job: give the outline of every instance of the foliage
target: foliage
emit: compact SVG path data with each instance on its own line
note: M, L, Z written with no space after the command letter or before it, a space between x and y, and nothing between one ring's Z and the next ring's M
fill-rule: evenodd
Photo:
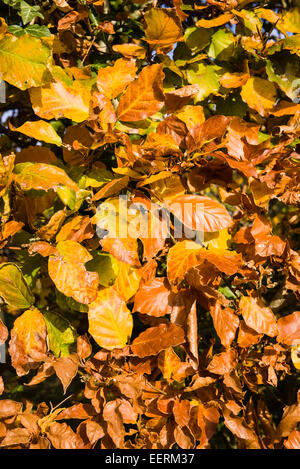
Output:
M50 0L43 2L2 0L0 31L0 74L6 84L7 103L0 103L0 180L1 250L0 283L1 310L0 343L6 346L6 362L1 365L0 390L0 446L7 448L128 448L177 448L300 449L300 374L299 248L300 14L298 1L209 0L205 1Z

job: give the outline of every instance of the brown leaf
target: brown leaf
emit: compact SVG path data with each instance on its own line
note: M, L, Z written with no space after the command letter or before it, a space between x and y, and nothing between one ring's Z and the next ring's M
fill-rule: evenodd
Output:
M264 305L261 299L253 297L247 297L243 296L240 300L239 307L244 319L247 326L259 333L268 335L272 337L277 336L277 328L276 319L271 309L264 306Z
M53 365L55 371L63 386L64 394L67 389L76 375L78 370L78 363L75 356L65 357L56 359Z
M0 342L3 343L7 340L8 336L8 330L4 324L3 323L1 319L0 320Z
M3 447L8 446L20 445L29 443L31 434L29 430L25 428L14 428L16 429L9 430L0 445L1 446Z
M184 342L184 332L182 328L174 324L170 323L168 324L160 324L159 326L150 328L140 334L133 342L131 346L132 352L142 358L151 355L155 355L161 351L167 349L168 347L178 345Z
M257 332L246 325L245 321L241 320L239 330L238 337L237 341L239 346L243 348L246 348L256 344L259 343L263 335L258 333Z
M235 367L237 363L237 354L235 350L233 349L229 349L228 351L218 354L214 355L212 359L207 368L208 371L215 374L219 374L222 375L230 373Z
M51 424L49 429L46 433L47 437L55 449L79 449L83 447L83 443L79 436L74 433L70 426L65 423L59 423L55 422Z
M277 337L277 341L283 343L287 345L296 345L300 343L300 311L297 311L291 314L280 318L277 323L278 330L279 332Z
M284 444L287 449L300 449L300 432L296 430L295 430L291 432Z
M3 399L5 400L0 400L0 418L4 418L11 417L16 415L22 411L22 403L14 401L10 399Z
M222 308L222 305L220 301L217 301L210 311L213 320L214 326L223 346L228 348L235 337L236 331L239 325L239 321L238 317L234 313L234 311L230 308Z

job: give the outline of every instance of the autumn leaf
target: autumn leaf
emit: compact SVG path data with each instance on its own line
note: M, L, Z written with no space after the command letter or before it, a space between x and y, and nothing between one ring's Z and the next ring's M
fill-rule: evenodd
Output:
M60 81L52 82L47 86L31 88L30 91L30 96L34 112L40 117L44 119L59 119L63 117L68 118L76 122L81 122L87 119L89 115L89 107L91 96L91 90L89 84L85 84L78 80L73 82L70 86Z
M11 306L16 309L24 309L28 308L33 305L34 301L34 297L29 288L24 278L20 269L16 265L9 263L4 263L0 265L0 294L5 301Z
M121 97L117 112L119 120L127 122L132 121L139 121L152 115L161 109L164 102L164 98L162 88L162 82L163 78L162 65L154 64L156 65L147 66L143 69L136 80L130 83L124 95Z
M22 345L25 353L29 355L35 352L45 353L47 351L46 344L46 334L47 332L45 319L40 311L36 309L26 311L20 316L15 320L13 329L12 330L12 337L16 336L18 340Z
M50 124L44 121L40 120L41 121L28 122L17 128L11 127L11 130L20 132L28 136L47 143L54 144L61 147L62 142L61 138Z
M278 333L277 340L288 345L295 345L300 342L300 312L297 311L289 315L279 318L277 322L278 329Z
M161 324L156 327L149 328L144 332L143 332L135 339L131 345L132 352L140 357L143 357L151 355L155 355L160 352L172 346L178 345L184 342L184 332L182 328L174 324L171 323L167 324Z
M215 265L217 269L228 275L232 275L237 272L241 263L241 256L233 251L222 249L215 249L207 250L200 245L192 241L182 241L173 246L169 251L167 261L168 278L171 283L176 283L184 278L188 271L194 267L199 266L205 261L207 261L211 264Z
M225 347L229 347L231 343L235 337L236 331L239 325L239 321L238 317L234 313L234 311L230 308L222 308L221 302L216 302L215 306L210 310L213 320L214 326L218 335L220 338L221 342Z
M166 202L169 209L184 225L193 230L213 232L229 227L232 223L231 217L225 208L218 202L216 200L200 196L188 194L173 198L171 202Z
M145 314L156 317L160 317L170 313L172 309L170 300L171 292L170 286L166 278L156 278L149 283L142 284L135 296L134 305L134 311L138 311L143 314Z
M275 103L277 91L275 85L267 80L263 79L259 77L250 77L247 82L242 88L241 95L242 99L250 106L248 107L255 109L261 116L265 116L273 107Z
M134 80L136 73L137 68L134 60L118 59L113 66L99 69L98 74L97 84L99 91L110 99L116 98L119 94L123 92L129 83Z
M239 307L247 326L259 333L268 335L272 337L276 336L278 332L277 329L276 319L271 309L264 306L264 305L261 299L253 297L249 297L243 296L240 300Z
M233 14L229 12L225 12L227 13L222 14L216 18L214 18L207 20L203 19L199 20L196 24L197 27L208 28L210 28L220 26L227 23L228 22L233 18Z
M15 168L15 174L14 178L16 183L20 186L21 189L27 191L32 189L39 190L46 190L52 189L57 190L61 186L66 186L75 191L76 192L78 191L78 187L65 172L64 170L56 166L43 163L19 163Z
M99 279L97 272L88 272L85 267L84 264L92 259L92 257L85 248L76 242L67 240L68 241L60 241L57 245L58 253L49 257L48 265L49 275L59 291L63 293L65 296L73 298L80 303L86 304L90 303L96 299Z
M0 66L2 78L12 85L17 87L22 90L40 86L50 81L51 77L48 67L51 59L51 51L50 47L39 39L27 34L18 37L8 34L0 38Z
M113 288L105 288L107 289L100 290L96 299L89 306L88 319L89 317L89 332L97 343L102 347L110 350L116 348L121 348L125 346L129 337L131 336L132 328L132 317L130 312L126 306L125 302Z
M183 40L182 34L181 23L174 9L158 8L152 8L145 14L144 18L146 25L145 34L147 43L151 45L153 49L157 49L158 53L165 50L170 50L174 43Z

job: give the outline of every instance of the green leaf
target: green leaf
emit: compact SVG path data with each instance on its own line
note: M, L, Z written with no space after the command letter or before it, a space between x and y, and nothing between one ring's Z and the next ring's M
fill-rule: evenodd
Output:
M42 13L41 14L41 10L40 6L32 6L30 5L26 2L22 0L20 4L20 11L23 23L26 24L33 20L37 17L44 19L44 17Z
M0 294L7 304L16 309L26 309L31 307L34 303L35 299L28 286L19 267L11 263L5 263L0 265Z
M229 32L224 29L220 29L212 37L211 43L208 51L208 55L213 58L223 61L226 61L231 59L236 51L236 47L237 41L233 34Z
M47 326L47 330L50 350L58 357L63 356L68 356L71 352L75 350L75 347L77 336L76 330L73 327L67 320L57 313L47 311L44 315L44 318Z
M76 195L75 191L66 186L62 186L57 189L57 194L63 203L67 206L72 210L76 209L75 208L76 200Z
M25 30L24 28L24 32L38 38L46 37L50 37L51 35L51 33L49 29L45 26L40 26L35 24L28 26Z
M193 52L191 53L196 53L202 50L209 45L211 37L214 31L214 28L201 28L191 27L186 29L184 36L185 38L185 43L188 48Z
M221 69L221 67L214 65L206 65L202 63L191 64L187 71L187 79L190 84L198 84L200 90L195 97L197 101L201 101L207 97L211 94L217 94L220 87L219 78L219 73L218 73Z
M86 175L82 176L80 180L80 187L84 188L84 189L88 187L98 188L108 183L114 179L114 178L113 174L109 171L95 168Z
M20 9L20 6L21 0L2 0L2 2L11 7L15 9Z
M51 77L47 67L51 59L51 51L48 45L44 44L41 40L28 34L18 37L6 35L0 39L0 72L1 78L17 88L24 90L33 87L38 87L50 81Z
M236 299L237 297L231 289L227 286L223 287L219 287L218 290L221 293L228 299Z
M107 253L101 253L95 253L92 260L86 263L86 269L93 272L97 272L99 277L99 282L101 286L108 287L113 285L119 273L119 265L116 259L111 255Z
M300 61L295 55L291 55L288 51L284 51L279 53L275 53L271 58L267 60L267 64L266 69L269 79L273 82L277 83L283 92L292 100L297 103L299 102L300 82Z

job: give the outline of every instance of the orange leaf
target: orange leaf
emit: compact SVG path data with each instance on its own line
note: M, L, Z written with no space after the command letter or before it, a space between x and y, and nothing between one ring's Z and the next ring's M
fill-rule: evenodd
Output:
M170 286L166 278L162 277L163 278L155 278L152 282L142 285L138 291L135 296L134 305L133 311L138 311L143 314L146 314L150 316L159 317L164 316L171 313L172 309L169 299L171 293Z
M300 344L300 311L297 311L289 315L283 317L278 320L277 324L279 333L278 334L277 340L287 345L295 345Z
M277 328L276 319L271 309L264 306L264 305L261 299L252 297L247 297L243 296L240 300L239 307L241 313L248 327L252 329L261 334L265 334L273 337L277 335Z
M146 41L151 45L153 49L157 49L158 53L165 50L170 50L174 43L183 40L181 22L174 9L158 8L152 8L143 16L146 23L146 27L145 31Z
M99 69L98 74L97 85L100 92L110 99L116 98L119 94L123 92L129 83L134 80L136 73L137 68L134 60L121 59L116 60L113 66L108 67Z
M217 301L213 308L211 308L210 312L213 319L214 326L223 346L228 348L235 337L236 331L239 325L239 319L234 313L232 309L227 307L223 308L221 302Z
M36 352L44 353L47 351L46 340L46 324L43 315L38 309L26 310L21 316L20 316L15 320L13 329L12 330L12 337L16 336L18 340L22 345L25 353L30 354Z
M145 58L146 54L146 49L143 47L139 45L132 43L126 43L122 44L112 45L113 50L120 53L126 58L130 58L135 57L141 59Z
M142 358L147 356L154 355L172 346L178 345L184 342L184 332L182 328L172 323L166 324L160 324L159 326L155 327L148 328L146 331L141 333L133 342L131 346L132 352Z
M120 120L125 122L142 120L152 115L161 109L164 103L164 97L162 87L162 82L164 75L162 71L163 65L154 64L150 66L146 66L141 72L136 80L130 83L125 94L121 97L117 113Z
M207 28L211 28L215 27L220 26L229 22L234 16L232 13L228 12L221 15L216 18L208 19L210 20L203 19L199 20L196 24L197 27Z
M225 88L237 88L244 85L246 83L249 78L249 74L247 73L232 73L226 72L220 79L220 84Z
M181 195L172 199L172 201L167 203L169 210L185 225L192 230L208 232L214 232L231 226L232 220L226 209L217 201L208 197L186 194L188 195Z

